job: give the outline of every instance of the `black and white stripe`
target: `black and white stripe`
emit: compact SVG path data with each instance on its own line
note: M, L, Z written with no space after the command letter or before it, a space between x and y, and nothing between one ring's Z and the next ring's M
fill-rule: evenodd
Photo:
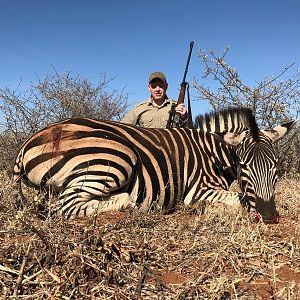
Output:
M257 208L265 219L273 218L277 213L271 195L274 191L276 172L276 159L271 143L281 129L280 138L286 133L290 125L271 132L259 131L251 111L247 109L230 109L196 119L199 129L174 128L170 129L145 129L115 122L78 118L68 120L51 125L36 133L23 144L16 159L14 171L15 182L23 179L39 189L51 190L59 194L59 204L56 208L67 217L89 215L102 211L133 207L147 210L154 206L167 210L173 209L178 203L183 202L187 205L199 205L200 201L234 203L241 201L238 193L228 192L229 185L237 178L240 180L241 188L251 205ZM259 194L255 188L258 182L261 187ZM265 172L268 167L272 172ZM262 191L268 189L268 194Z

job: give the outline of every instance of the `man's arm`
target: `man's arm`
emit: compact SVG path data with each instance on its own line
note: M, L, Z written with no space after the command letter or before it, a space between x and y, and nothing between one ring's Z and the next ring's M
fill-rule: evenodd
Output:
M136 125L137 125L138 121L138 119L135 109L132 110L126 115L122 118L120 122L127 124Z

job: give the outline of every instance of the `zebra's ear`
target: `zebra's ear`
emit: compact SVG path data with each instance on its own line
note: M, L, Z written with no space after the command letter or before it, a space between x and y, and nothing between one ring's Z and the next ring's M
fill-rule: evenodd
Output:
M292 122L285 123L277 126L272 129L266 130L262 130L262 134L263 133L267 136L272 139L273 143L274 142L284 137L292 128L295 125L296 121L290 121Z
M218 138L217 139L221 141L221 142L225 142L227 144L234 146L236 146L242 142L242 141L249 131L244 131L240 133L229 133L229 132L217 134L218 133L213 133L214 136Z

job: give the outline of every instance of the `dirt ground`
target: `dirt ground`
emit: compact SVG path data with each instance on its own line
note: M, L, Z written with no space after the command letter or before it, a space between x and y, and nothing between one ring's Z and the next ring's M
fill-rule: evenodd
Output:
M267 225L260 222L256 223L242 208L217 207L209 206L203 215L181 206L171 214L163 214L158 212L142 213L135 211L114 212L102 214L96 218L67 221L52 218L42 219L37 216L35 203L28 204L23 210L16 210L14 203L15 191L8 178L3 175L1 181L0 225L0 299L217 299L221 300L236 299L300 299L300 251L299 246L300 230L299 219L300 205L300 180L296 178L292 179L281 179L278 185L276 201L281 217L280 224Z

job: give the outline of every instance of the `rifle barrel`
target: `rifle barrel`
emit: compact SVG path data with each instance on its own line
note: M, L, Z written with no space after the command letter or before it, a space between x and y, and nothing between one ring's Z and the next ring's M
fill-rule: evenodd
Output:
M184 74L183 79L182 83L183 81L184 83L187 75L187 74L190 60L193 48L194 42L193 40L191 43L190 41L190 48L187 61Z

